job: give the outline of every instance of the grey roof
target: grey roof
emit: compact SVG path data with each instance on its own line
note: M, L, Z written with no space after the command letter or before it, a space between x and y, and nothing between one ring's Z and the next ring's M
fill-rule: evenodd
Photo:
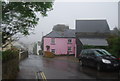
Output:
M83 45L87 45L98 46L108 46L108 44L106 40L107 39L97 38L79 38L79 39Z
M56 37L61 38L65 38L66 36L66 38L70 37L68 38L73 37L71 38L75 37L75 30L73 29L68 29L62 32L60 31L53 31L48 34L45 36L43 37L54 37L55 38Z
M76 20L76 32L91 32L89 33L94 32L92 33L96 32L101 33L106 33L110 32L110 30L108 24L106 20Z
M54 31L51 32L45 36L43 37L61 37L61 36L58 32Z

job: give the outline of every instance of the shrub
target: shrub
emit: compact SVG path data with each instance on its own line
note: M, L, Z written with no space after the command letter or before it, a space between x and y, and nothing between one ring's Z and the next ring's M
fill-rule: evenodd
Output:
M107 39L109 44L108 50L115 56L120 57L120 46L119 48L120 44L120 37L118 36L111 36Z
M42 55L42 50L39 50L39 54Z
M15 58L17 58L15 59L19 58L19 54L18 56L19 52L17 49L13 48L2 52L2 61L5 62Z
M16 48L12 48L10 51L10 49L2 52L2 63L3 61L2 68L3 68L2 71L2 78L5 79L15 79L17 75L17 74L19 71L19 52Z

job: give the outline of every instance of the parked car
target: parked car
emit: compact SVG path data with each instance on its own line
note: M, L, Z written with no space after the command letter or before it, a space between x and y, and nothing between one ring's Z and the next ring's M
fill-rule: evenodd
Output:
M87 65L87 66L96 67L98 71L100 71L104 69L119 69L120 67L120 63L119 63L117 58L111 55L110 53L103 49L85 49L81 51L81 53L78 58L79 58L80 63L82 66Z

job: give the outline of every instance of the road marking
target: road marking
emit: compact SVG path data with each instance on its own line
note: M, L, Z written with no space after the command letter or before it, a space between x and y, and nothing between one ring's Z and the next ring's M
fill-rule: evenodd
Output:
M44 73L45 72L40 71L39 72L35 72L36 79L38 80L38 81L42 78L43 81L47 81L46 77ZM41 75L41 78L40 77Z
M35 72L36 79L38 79L37 72Z
M44 73L45 72L40 72L41 75L43 80L47 81L46 77Z

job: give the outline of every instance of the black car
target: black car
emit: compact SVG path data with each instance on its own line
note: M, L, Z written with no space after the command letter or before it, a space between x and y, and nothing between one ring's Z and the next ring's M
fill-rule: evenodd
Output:
M78 58L79 58L80 63L82 66L87 65L87 66L96 67L98 71L100 71L104 69L119 69L120 67L120 63L118 62L119 60L115 57L110 54L110 53L103 49L85 49L81 51L81 53Z

